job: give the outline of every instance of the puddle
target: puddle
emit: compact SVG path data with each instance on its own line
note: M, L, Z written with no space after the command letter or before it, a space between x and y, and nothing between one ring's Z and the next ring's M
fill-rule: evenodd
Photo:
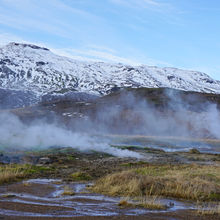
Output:
M58 179L32 179L20 183L12 184L6 187L0 187L1 191L0 196L0 215L7 216L18 216L53 217L65 217L88 216L106 216L129 215L133 215L133 216L146 214L150 212L166 212L166 211L150 210L138 208L121 208L117 205L121 198L105 196L100 194L89 193L86 189L86 186L92 183L70 183L66 184L60 183ZM174 206L170 207L167 211L174 211L182 209L194 209L193 205L177 201L166 199L162 199L160 204L169 204L173 202ZM71 196L63 196L64 186L68 186L68 188L73 190L75 194ZM38 186L45 191L44 195L35 193L36 189ZM48 193L46 189L50 189Z

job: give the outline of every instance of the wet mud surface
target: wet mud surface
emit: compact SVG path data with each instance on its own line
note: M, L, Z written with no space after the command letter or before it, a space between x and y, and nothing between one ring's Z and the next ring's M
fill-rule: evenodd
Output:
M174 206L170 207L166 211L150 210L139 208L120 208L118 204L121 198L104 196L99 194L90 193L86 186L91 183L71 183L67 184L55 179L33 179L29 180L0 187L0 219L14 219L45 218L67 218L76 217L84 219L92 217L104 216L107 218L117 218L115 217L132 219L134 217L142 216L143 218L152 215L159 215L163 216L169 213L177 212L183 210L193 210L195 206L191 203L187 203L165 199L160 202L164 204L174 203ZM66 186L74 192L74 195L63 195Z

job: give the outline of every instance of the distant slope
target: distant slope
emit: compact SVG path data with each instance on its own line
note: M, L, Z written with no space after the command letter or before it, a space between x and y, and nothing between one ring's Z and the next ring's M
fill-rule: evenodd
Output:
M220 95L207 93L189 92L171 89L157 88L141 88L135 89L124 89L111 94L99 97L81 95L81 100L69 99L69 96L64 96L63 99L55 99L44 101L34 106L10 110L25 122L30 123L42 118L44 122L48 120L49 122L54 121L66 126L75 131L79 131L91 133L118 134L130 134L162 136L180 136L194 138L220 138L219 129L220 131L220 116L219 112L220 106Z
M153 88L166 87L189 91L194 91L210 93L220 93L220 82L212 79L207 75L201 72L181 70L174 68L164 68L145 66L139 66L135 67L122 64L112 64L100 62L83 62L56 55L46 48L39 47L34 45L14 43L10 43L0 49L0 88L30 90L40 95L55 91L66 89L71 91L88 92L102 95L107 94L112 90L116 90L120 87L130 87L135 88L144 87Z

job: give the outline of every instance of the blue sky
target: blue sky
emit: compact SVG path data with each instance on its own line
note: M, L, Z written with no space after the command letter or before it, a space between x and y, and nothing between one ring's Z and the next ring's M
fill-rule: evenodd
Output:
M161 66L169 66L206 72L214 78L220 80L220 0L0 0L0 46L12 41L33 43L48 47L54 52L77 59L98 60L110 62L118 62L136 65L143 64Z

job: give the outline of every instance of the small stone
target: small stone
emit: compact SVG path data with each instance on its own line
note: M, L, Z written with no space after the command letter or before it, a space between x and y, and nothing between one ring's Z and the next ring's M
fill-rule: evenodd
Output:
M52 160L48 157L43 157L38 159L40 160L38 161L40 165L41 164L49 164L51 161Z
M189 153L194 154L200 154L200 151L198 149L194 148L193 148L189 150Z

